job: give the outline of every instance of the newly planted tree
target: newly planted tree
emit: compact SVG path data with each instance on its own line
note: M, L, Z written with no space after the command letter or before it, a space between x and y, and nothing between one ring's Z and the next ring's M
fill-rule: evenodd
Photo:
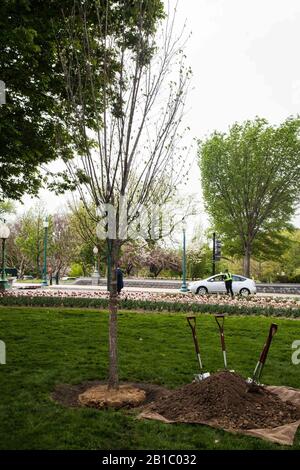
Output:
M84 48L87 59L83 68L78 60L76 50L77 33L70 24L70 35L75 43L72 51L61 48L60 55L64 70L70 107L71 124L75 130L72 134L77 136L74 144L80 157L70 165L67 161L68 172L67 177L77 185L80 197L91 217L98 225L98 234L107 240L111 278L110 291L109 350L109 388L118 388L117 344L117 300L116 269L122 244L130 239L149 236L149 225L153 236L161 236L164 229L162 223L155 234L148 219L149 215L161 222L159 211L154 205L163 205L170 201L180 180L186 176L186 150L181 143L182 133L181 122L190 73L184 64L185 58L182 51L183 38L172 38L174 19L170 15L162 24L163 11L162 2L158 0L134 0L130 2L120 1L91 2L97 11L98 36L91 35L87 20L89 11L79 2L75 17L80 19L84 36ZM103 80L103 96L99 102L95 92L99 75ZM91 120L85 97L93 98L93 117ZM119 30L110 28L113 18L118 18ZM95 58L101 50L102 60L100 66ZM96 207L97 212L90 211L90 207ZM110 212L108 221L104 214ZM110 226L107 231L105 227L106 223Z

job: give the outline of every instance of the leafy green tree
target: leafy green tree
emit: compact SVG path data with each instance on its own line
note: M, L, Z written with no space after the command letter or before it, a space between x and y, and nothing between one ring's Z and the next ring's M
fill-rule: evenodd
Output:
M3 0L0 5L0 79L5 83L6 91L6 104L0 106L0 166L1 170L0 185L0 197L9 197L13 199L20 199L25 192L37 193L42 181L39 171L40 165L50 162L60 156L66 157L68 153L68 133L61 119L64 106L63 101L65 87L61 75L60 63L55 50L55 38L59 29L63 28L64 22L61 6L61 2L54 0ZM71 14L71 8L72 2L67 0L63 3L67 16Z
M298 275L300 272L300 229L295 229L292 231L284 234L288 240L288 244L283 254L279 260L281 267L281 271L285 273L286 276L292 277Z
M33 262L31 257L28 257L26 253L23 253L19 246L16 242L16 240L19 235L20 231L21 223L18 218L15 222L10 224L10 235L8 239L6 244L7 266L10 268L16 268L20 277L23 277L24 274L33 273L35 269L35 266Z
M48 247L47 260L49 275L56 277L56 282L58 285L60 277L65 275L80 249L80 241L76 232L74 233L72 229L72 214L67 212L60 212L55 214L51 217Z
M23 259L23 265L31 266L35 276L40 277L42 274L43 252L44 231L43 222L46 214L45 210L41 205L37 205L36 207L29 210L20 218L18 226L18 231L15 237L15 243ZM49 232L51 235L51 222L49 225Z
M91 204L88 208L82 203L74 204L70 206L71 214L70 223L72 234L76 238L77 248L74 260L77 264L81 265L82 272L84 276L88 276L94 268L95 256L92 249L96 246L98 249L98 266L99 272L105 272L107 268L107 246L105 240L100 240L96 235L96 210L95 206Z
M81 264L77 263L72 263L70 267L69 276L74 277L80 277L84 275L84 272Z
M44 233L43 221L46 214L44 206L39 204L16 219L14 223L10 224L11 233L8 240L7 249L8 263L10 267L16 267L21 278L24 274L33 274L38 277L42 275L43 263ZM73 219L73 214L66 211L53 214L49 219L48 238L47 261L48 275L56 278L57 284L60 277L66 274L70 268L72 264L79 260L87 273L89 267L93 265L93 245L83 244L74 226ZM89 252L88 264L85 256L81 254L88 248Z
M291 244L291 240L288 234L292 231L292 226L288 222L285 226L286 230L282 231L282 224L277 224L276 220L273 225L271 224L266 227L258 234L253 242L252 251L252 259L258 262L273 261L278 262ZM223 246L221 254L234 260L240 260L244 254L243 248L241 245L239 237L230 237L230 233L225 233L222 237Z
M106 50L105 73L103 71L103 50L100 46L103 37L106 33L98 27L98 13L104 17L109 13L109 34L122 35L127 44L134 44L136 24L135 18L139 13L139 6L136 1L120 0L31 0L1 0L0 5L0 80L6 84L6 104L0 105L0 198L20 199L24 193L36 194L43 183L50 182L47 177L52 176L49 171L41 173L40 169L50 162L58 158L69 159L73 157L74 140L77 144L77 151L82 147L83 143L78 141L78 133L73 131L74 115L70 109L63 70L62 54L69 59L68 66L74 79L76 75L75 89L84 84L85 117L90 128L95 127L96 121L94 103L101 109L103 92L113 101L109 84L113 82L118 66L113 50ZM146 19L149 28L153 28L152 17L163 10L160 0L152 0L150 8L152 13ZM89 33L89 45L85 41L81 23L78 19L79 9L86 6L85 26ZM87 70L92 65L100 72L95 76L92 89L87 76ZM74 187L66 176L59 186L60 191ZM92 64L86 54L87 48L93 49L93 60ZM145 0L142 8L149 2ZM82 175L77 174L79 181Z
M0 219L5 219L7 215L13 214L15 211L15 207L12 201L0 201Z
M244 257L244 275L250 276L250 257L261 252L270 246L271 235L290 227L290 221L295 212L300 192L300 142L299 137L300 119L288 119L277 127L272 127L266 120L257 118L255 120L233 125L227 134L215 132L206 140L199 144L199 153L203 192L207 210L211 218L216 231L228 242L229 250Z
M187 254L187 274L189 278L194 279L200 279L212 275L212 252L208 245L206 244L196 249L188 249Z

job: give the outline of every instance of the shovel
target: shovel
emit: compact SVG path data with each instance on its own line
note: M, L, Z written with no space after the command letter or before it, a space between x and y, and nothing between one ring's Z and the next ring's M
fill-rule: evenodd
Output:
M194 316L188 316L187 319L188 323L191 328L195 347L196 354L199 366L200 373L199 374L195 374L195 379L198 383L210 376L210 372L203 372L203 366L200 353L199 345L196 333L196 317Z
M223 356L224 364L225 369L227 369L227 359L225 342L224 333L224 320L225 318L223 314L218 314L220 315L215 315L215 319L218 325L220 333L221 344Z
M276 333L278 328L277 324L272 323L270 327L269 332L267 339L260 356L259 361L258 361L254 370L252 378L247 378L247 383L251 385L255 389L256 387L261 385L260 382L261 375L265 364L268 353L273 337Z

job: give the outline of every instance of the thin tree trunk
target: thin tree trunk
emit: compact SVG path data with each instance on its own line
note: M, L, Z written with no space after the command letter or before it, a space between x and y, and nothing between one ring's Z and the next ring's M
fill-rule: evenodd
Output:
M36 275L41 277L42 279L43 277L43 273L40 263L40 258L39 253L36 258Z
M112 265L111 253L112 251L112 242L111 240L107 240L107 289L110 293L111 289L111 285L112 277L111 279Z
M116 269L118 261L119 249L117 240L110 240L110 258L109 256L110 263L111 281L110 285L109 306L109 370L108 389L118 389L119 385L118 370L118 362L117 339L117 319L118 301L117 286Z
M244 259L244 276L250 278L251 257L251 247L248 245L245 246Z
M19 266L18 273L18 277L21 279L23 277L24 273L24 258L22 258Z
M154 275L156 279L160 273L161 273L162 269L158 269L158 270L154 272Z

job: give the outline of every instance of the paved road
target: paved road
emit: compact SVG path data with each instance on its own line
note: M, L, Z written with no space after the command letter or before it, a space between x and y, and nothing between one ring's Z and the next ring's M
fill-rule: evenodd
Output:
M106 286L94 286L66 284L47 286L49 287L40 286L36 284L18 283L13 286L19 289L29 290L30 289L37 289L48 290L46 289L73 291L105 291L107 290ZM133 292L144 292L169 293L173 294L179 292L179 289L158 288L142 287L130 287L126 286L122 291Z
M36 284L18 283L14 285L20 289L45 289L81 291L106 291L106 286L104 285L99 286L83 285L66 284L47 286L49 287L42 287ZM164 293L168 293L172 294L180 292L180 284L179 288L157 287L153 287L145 286L141 287L135 286L126 286L124 289L125 292L143 292ZM300 298L300 294L281 293L271 292L260 292L256 296L263 297L281 297Z
M181 280L170 280L131 278L125 278L125 285L128 287L139 287L147 289L149 288L166 289L170 289L179 290L181 286ZM257 283L257 293L291 294L300 296L300 284L277 284ZM91 278L82 278L75 281L74 285L91 285ZM100 279L100 285L106 286L106 279Z

